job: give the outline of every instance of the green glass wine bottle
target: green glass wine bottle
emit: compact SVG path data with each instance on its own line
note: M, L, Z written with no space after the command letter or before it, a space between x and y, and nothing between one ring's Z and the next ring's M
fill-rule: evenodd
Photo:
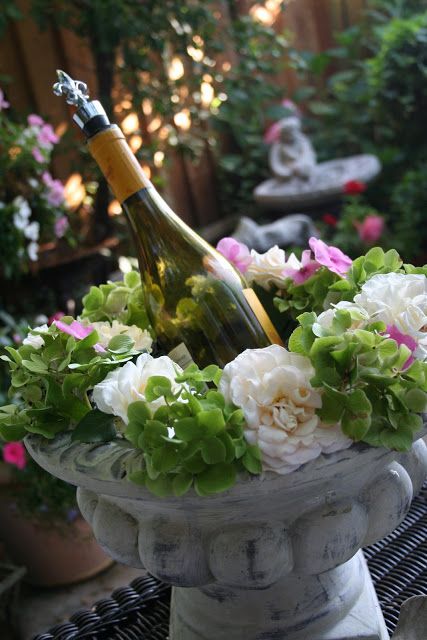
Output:
M146 306L160 346L182 367L193 361L202 366L214 363L223 366L247 348L259 348L282 342L253 290L248 288L243 278L226 259L182 221L171 209L147 178L127 143L124 134L117 125L111 125L99 101L89 101L85 84L74 80L63 72L58 72L59 82L54 85L56 95L66 94L68 103L78 106L73 118L87 136L89 151L98 164L125 212L135 244L144 288Z

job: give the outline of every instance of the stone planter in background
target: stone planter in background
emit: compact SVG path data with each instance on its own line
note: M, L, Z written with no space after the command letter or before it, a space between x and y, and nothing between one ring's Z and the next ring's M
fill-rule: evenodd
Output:
M131 566L143 568L173 586L170 639L178 640L388 640L388 636L368 571L360 548L384 537L400 523L408 511L413 496L419 490L427 473L427 448L422 439L418 440L408 455L356 444L347 450L322 456L285 477L268 472L263 477L245 476L228 492L204 499L191 492L180 498L157 498L144 489L126 481L126 470L141 467L142 452L114 442L97 446L72 443L65 433L49 443L38 436L27 436L25 445L36 461L52 474L78 486L78 502L83 515L92 525L96 538L112 557Z

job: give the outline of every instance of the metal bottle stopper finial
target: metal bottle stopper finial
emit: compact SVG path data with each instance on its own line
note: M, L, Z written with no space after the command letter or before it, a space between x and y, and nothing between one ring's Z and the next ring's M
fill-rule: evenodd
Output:
M82 106L89 101L89 97L87 84L79 80L73 80L68 74L61 70L57 70L58 81L53 86L53 91L55 95L59 96L63 95L66 96L66 102L71 105L74 105L78 107Z
M73 80L68 74L61 70L57 70L58 81L53 86L53 91L56 96L65 96L68 104L76 106L77 110L72 118L85 133L89 137L110 125L109 121L103 108L98 100L91 101L89 97L88 88L85 82L78 80Z

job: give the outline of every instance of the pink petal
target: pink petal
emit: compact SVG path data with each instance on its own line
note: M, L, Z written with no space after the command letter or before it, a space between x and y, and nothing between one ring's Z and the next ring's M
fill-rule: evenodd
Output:
M61 331L68 334L77 339L83 339L93 332L93 328L89 326L85 326L78 322L74 321L69 325L58 320L55 320L54 323Z

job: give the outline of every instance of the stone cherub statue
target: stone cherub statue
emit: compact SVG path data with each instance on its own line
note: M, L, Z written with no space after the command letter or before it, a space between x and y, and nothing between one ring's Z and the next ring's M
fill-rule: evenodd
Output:
M295 178L305 180L309 178L316 164L316 154L309 139L304 134L301 129L301 123L298 117L288 117L283 119L278 123L279 133L279 139L272 144L269 155L269 162L272 173L276 178L284 180L290 180Z
M266 142L271 143L269 161L272 177L258 185L254 191L254 198L262 207L288 212L320 205L338 203L343 194L345 183L351 180L358 180L362 182L369 182L380 172L381 166L376 156L365 154L329 160L317 164L315 152L309 138L302 132L300 118L294 114L271 125L270 132L265 135Z

